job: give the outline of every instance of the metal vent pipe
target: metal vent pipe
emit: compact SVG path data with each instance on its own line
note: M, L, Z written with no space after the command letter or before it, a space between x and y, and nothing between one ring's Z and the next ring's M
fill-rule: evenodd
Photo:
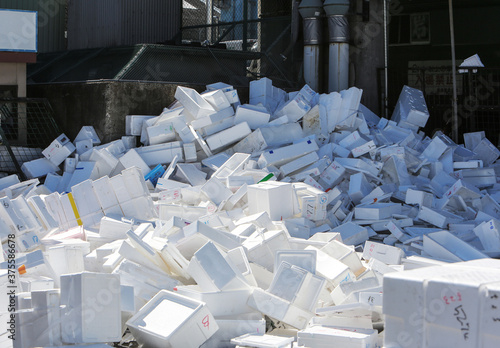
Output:
M328 18L329 44L329 61L328 84L328 92L338 92L349 88L349 24L346 15L349 9L350 0L326 0L324 4L324 9Z
M323 4L321 0L302 0L299 6L299 12L303 18L304 38L304 79L307 85L317 92L319 92L320 86L320 47L323 42L322 37L322 25L323 21L321 16L323 11L322 8Z

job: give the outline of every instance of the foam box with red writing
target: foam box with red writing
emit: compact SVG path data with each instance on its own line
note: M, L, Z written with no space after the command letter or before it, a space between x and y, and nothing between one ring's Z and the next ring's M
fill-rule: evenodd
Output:
M127 325L136 340L145 346L156 347L189 348L197 348L212 336L219 328L217 323L207 307L205 303L201 302L173 292L163 290L158 293L130 319L127 321Z

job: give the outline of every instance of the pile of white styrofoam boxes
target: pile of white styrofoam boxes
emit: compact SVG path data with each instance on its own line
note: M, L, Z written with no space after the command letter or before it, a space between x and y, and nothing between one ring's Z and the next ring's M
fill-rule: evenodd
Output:
M459 145L438 131L431 140L420 130L430 116L421 91L404 87L391 120L380 118L360 103L362 91L354 87L339 93L318 95L307 86L296 92L286 93L264 78L250 83L250 101L242 104L234 87L223 83L210 84L204 92L179 86L175 94L177 101L158 115L126 115L125 136L103 145L93 126L84 126L72 143L63 133L43 152L44 158L24 163L23 172L31 179L23 182L15 175L0 178L0 236L4 250L0 255L0 288L4 295L13 283L17 288L14 299L0 295L0 346L11 347L8 304L15 303L16 347L82 345L134 340L146 346L259 347L295 347L464 346L492 347L498 345L497 319L498 266L490 257L500 256L500 187L497 183L499 150L480 132L464 134L465 146Z

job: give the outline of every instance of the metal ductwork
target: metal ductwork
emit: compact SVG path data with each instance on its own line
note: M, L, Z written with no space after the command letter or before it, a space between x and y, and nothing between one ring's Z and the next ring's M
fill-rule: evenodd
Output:
M299 12L303 18L304 36L304 80L314 91L319 92L320 84L320 76L319 72L320 68L320 47L323 42L322 37L322 25L323 21L322 17L323 11L323 4L321 0L302 0L299 6Z
M329 57L328 92L337 92L349 88L349 23L346 16L350 5L350 0L326 0L323 7L328 17L329 45Z

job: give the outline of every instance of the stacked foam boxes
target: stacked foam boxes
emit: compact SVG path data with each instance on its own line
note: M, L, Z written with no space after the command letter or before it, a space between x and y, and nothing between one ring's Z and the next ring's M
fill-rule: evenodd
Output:
M71 144L63 134L45 152L44 160L23 166L34 179L21 183L15 175L0 179L0 233L4 249L0 275L2 290L7 293L10 272L14 272L18 288L15 317L19 336L16 347L103 344L110 342L136 340L143 345L182 347L278 346L321 347L327 346L370 347L385 346L494 346L498 340L496 326L496 264L487 257L500 254L500 211L496 163L500 153L480 132L465 134L465 147L457 145L440 132L431 139L419 131L429 116L420 92L404 87L392 120L380 119L360 103L362 91L356 88L320 96L306 87L287 94L265 78L250 84L250 104L241 103L234 87L222 83L210 84L203 93L180 86L176 92L177 102L157 116L127 115L125 137L103 145L92 126L85 126ZM0 326L2 346L12 346L7 326ZM9 313L0 311L1 323L8 323ZM1 306L8 308L10 298L2 297ZM14 247L8 234L16 234Z

